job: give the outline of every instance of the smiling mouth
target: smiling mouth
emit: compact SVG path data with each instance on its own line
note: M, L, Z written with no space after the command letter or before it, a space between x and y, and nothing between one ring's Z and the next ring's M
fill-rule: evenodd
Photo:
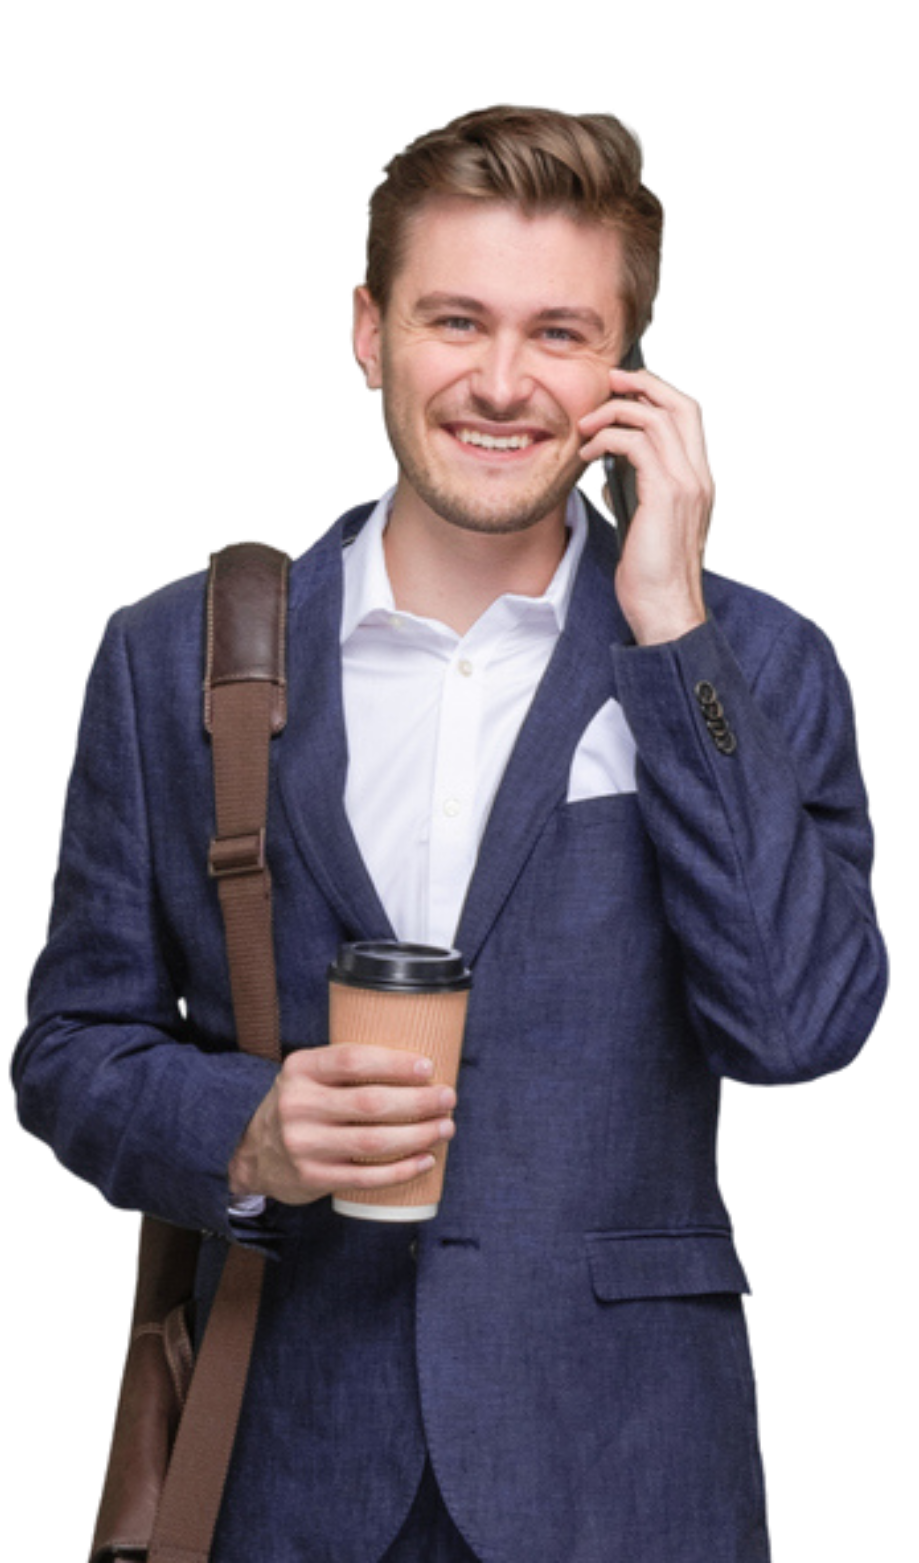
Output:
M510 453L525 451L549 436L537 431L523 431L505 434L495 434L467 426L448 426L447 430L460 444L487 452Z

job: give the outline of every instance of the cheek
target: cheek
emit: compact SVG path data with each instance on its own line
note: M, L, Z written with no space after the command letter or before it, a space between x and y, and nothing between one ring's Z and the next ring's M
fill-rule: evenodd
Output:
M594 362L578 364L578 371L572 384L572 403L575 419L593 411L610 399L610 365L602 358Z
M609 363L579 360L557 365L557 372L552 376L551 383L544 381L556 399L565 409L572 423L599 407L610 398Z
M442 345L421 341L396 353L389 353L384 361L384 388L393 404L406 411L417 410L422 416L463 377L465 366L458 361L458 356L445 351Z

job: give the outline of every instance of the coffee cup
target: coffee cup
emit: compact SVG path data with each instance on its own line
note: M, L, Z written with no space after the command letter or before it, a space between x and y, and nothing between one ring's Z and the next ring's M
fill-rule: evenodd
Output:
M343 944L329 971L330 1043L368 1044L413 1050L433 1061L432 1083L456 1087L471 977L459 951L412 943L384 940ZM441 1197L448 1147L444 1140L433 1149L434 1167L407 1183L372 1189L355 1188L340 1190L333 1198L333 1209L342 1214L372 1220L415 1222L434 1218Z

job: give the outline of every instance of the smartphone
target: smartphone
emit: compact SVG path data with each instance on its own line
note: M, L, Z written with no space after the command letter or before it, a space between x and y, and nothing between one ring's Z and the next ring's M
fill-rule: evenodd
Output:
M610 506L615 519L621 548L638 503L636 474L633 465L623 457L608 455L603 457L603 463ZM634 371L645 367L640 342L635 342L618 366L628 371Z

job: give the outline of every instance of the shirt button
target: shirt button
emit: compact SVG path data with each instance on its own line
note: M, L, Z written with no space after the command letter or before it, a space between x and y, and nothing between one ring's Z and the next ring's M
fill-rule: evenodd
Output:
M445 801L443 808L443 812L447 817L454 818L461 812L461 805L459 801L451 798Z
M473 674L474 668L473 663L467 659L462 659L458 664L458 671L465 677L469 677Z
M402 621L398 615L391 615L389 619L389 625L392 630L402 630Z

